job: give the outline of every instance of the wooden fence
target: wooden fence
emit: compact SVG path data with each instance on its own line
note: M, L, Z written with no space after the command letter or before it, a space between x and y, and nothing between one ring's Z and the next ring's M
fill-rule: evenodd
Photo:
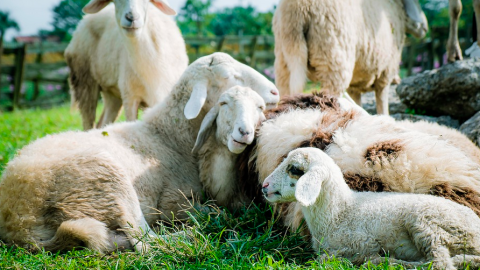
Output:
M0 74L0 107L9 110L28 107L43 107L65 102L68 98L68 85L67 81L68 71L63 55L64 50L68 44L64 43L57 44L41 43L42 44L29 45L19 44L5 47L1 61ZM185 37L190 63L199 57L220 51L228 53L238 60L262 72L273 80L273 71L272 67L274 60L274 36L224 36L222 37ZM431 69L443 64L445 49L445 40L432 40L426 39L421 41L407 40L402 57L403 61L401 65L403 72L402 76L407 76L420 70Z

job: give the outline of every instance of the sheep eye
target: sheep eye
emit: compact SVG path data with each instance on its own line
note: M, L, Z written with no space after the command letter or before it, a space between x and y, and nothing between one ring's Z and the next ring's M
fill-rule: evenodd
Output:
M295 185L296 184L292 183L291 182L290 187L294 187Z
M258 108L263 111L265 110L265 107L263 106L259 106Z
M301 177L304 173L305 172L301 169L295 166L292 165L287 168L288 173L294 176Z
M223 101L218 104L221 106L228 104L227 103Z

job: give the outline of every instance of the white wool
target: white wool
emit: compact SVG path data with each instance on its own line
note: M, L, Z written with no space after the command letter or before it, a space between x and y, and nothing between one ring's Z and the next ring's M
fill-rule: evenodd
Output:
M139 251L147 247L129 235L150 231L149 227L158 221L187 217L185 210L202 195L197 156L191 152L203 119L223 92L235 85L250 87L268 103L274 104L278 102L278 93L273 94L274 84L251 68L222 53L216 53L199 59L188 67L166 100L146 112L142 121L119 123L86 132L66 132L47 136L33 142L20 150L15 158L9 162L2 176L0 187L0 238L7 243L23 246L38 245L53 238L62 222L90 218L98 221L109 229L109 234L123 233L115 229L128 229L127 234L132 245ZM188 121L183 114L184 110L192 112L188 105L201 108L195 118ZM204 99L191 101L190 97L199 89L206 89ZM81 240L89 247L116 246L112 243L101 245L92 243L86 238ZM44 246L46 250L72 248L68 246ZM71 236L85 235L85 232L66 234ZM92 236L101 234L92 230Z
M168 95L188 64L188 59L183 38L174 20L156 7L147 0L120 0L95 14L87 14L80 22L65 53L65 57L70 69L70 83L72 94L72 105L78 105L82 116L84 130L94 128L95 113L99 92L102 94L105 105L97 127L100 128L115 121L120 110L123 105L127 121L133 121L137 119L137 113L139 106L151 107L163 101ZM138 20L144 25L134 33L127 32L123 26L124 8L140 6L146 10L133 10L137 14L143 14L142 19ZM87 7L94 2L109 3L101 0L92 0Z

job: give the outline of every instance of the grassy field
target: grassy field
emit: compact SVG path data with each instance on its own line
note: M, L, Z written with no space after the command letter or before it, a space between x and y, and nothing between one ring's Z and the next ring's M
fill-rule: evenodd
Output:
M166 242L151 241L152 249L144 254L133 252L122 252L104 255L87 250L80 250L63 253L36 252L32 253L24 249L0 244L0 269L305 269L359 269L347 261L334 259L327 262L319 262L310 246L299 234L288 232L281 224L271 207L266 205L252 205L240 211L233 213L213 207L213 212L207 214L193 210L190 219L183 223L175 223L175 226L159 225L162 235L188 228L191 233L189 237ZM14 155L17 150L32 141L48 134L64 131L81 129L81 119L78 111L71 112L68 104L60 107L47 110L31 110L0 114L0 174L6 164ZM361 269L404 269L400 266L392 266L386 262L380 266L364 265Z

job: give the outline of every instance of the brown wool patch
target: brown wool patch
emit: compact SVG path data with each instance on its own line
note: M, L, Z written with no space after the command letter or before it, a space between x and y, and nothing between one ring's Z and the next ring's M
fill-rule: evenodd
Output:
M398 157L399 152L403 151L403 145L401 144L401 140L393 140L376 143L369 147L366 151L364 157L367 161L371 161L373 163L380 163L385 160L392 160Z
M258 171L256 167L256 160L250 162L250 157L253 153L253 150L256 144L256 139L252 144L247 147L238 157L236 163L239 184L238 185L240 193L246 195L248 199L256 203L264 202L263 197L261 190L261 185L259 181L259 175Z
M341 110L340 109L340 105L336 97L317 92L313 92L310 94L301 94L290 96L283 96L276 108L266 111L265 115L267 119L271 119L276 117L280 114L290 110L297 109L316 109L325 110L329 109L337 111Z
M445 183L435 186L430 190L430 194L448 199L466 206L470 208L480 217L480 194L474 190L469 188L461 189L460 188L451 186L449 183Z
M322 119L319 129L314 133L313 133L311 138L300 143L298 148L307 147L314 147L323 150L330 144L333 142L333 136L334 132L341 128L345 128L347 124L357 116L358 116L358 113L353 111L341 112L329 111L331 112L326 113Z
M358 174L350 173L345 173L344 176L345 181L350 188L350 189L363 192L363 191L380 192L391 191L391 190L388 185L382 182L382 180L378 178L367 176L362 176Z

